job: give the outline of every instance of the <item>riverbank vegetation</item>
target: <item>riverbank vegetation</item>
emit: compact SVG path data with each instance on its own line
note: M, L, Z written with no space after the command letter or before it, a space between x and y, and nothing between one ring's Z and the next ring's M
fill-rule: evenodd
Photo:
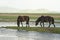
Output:
M56 28L52 27L48 28L49 27L19 27L19 28L15 26L11 26L9 27L1 27L4 28L10 29L14 29L19 30L17 29L21 30L32 31L42 32L46 32L55 33L59 33L60 35L60 27L54 27Z
M19 15L25 16L29 16L30 17L30 21L33 20L35 20L42 15L46 16L50 16L54 17L55 20L60 20L60 14L54 14L50 13L52 14L48 13L50 14L46 13L32 13L34 14L30 13L0 13L0 21L12 22L13 21L14 23Z

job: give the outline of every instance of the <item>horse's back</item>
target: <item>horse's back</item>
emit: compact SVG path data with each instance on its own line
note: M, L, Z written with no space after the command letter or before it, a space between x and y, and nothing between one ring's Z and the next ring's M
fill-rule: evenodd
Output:
M23 16L25 19L30 17L28 16Z
M18 20L21 21L28 21L29 20L29 16L18 16Z
M41 16L40 18L43 23L43 21L46 22L54 20L54 18L50 16Z

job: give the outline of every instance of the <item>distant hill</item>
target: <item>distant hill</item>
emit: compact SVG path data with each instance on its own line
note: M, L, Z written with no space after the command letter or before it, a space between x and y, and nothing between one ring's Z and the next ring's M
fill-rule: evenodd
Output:
M33 10L31 9L22 10L14 8L6 7L0 7L0 13L59 13L54 11L50 11L47 9L37 9Z
M57 13L59 12L51 11L50 11L46 9L39 9L31 10L33 9L29 9L25 10L21 10L18 12L23 13Z

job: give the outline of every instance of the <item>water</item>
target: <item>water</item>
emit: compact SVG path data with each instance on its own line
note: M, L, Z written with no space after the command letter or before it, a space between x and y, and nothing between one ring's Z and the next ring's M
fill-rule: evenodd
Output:
M19 31L10 29L0 28L0 40L60 40L60 34L47 33L43 32L39 32L31 31L21 30ZM17 26L16 22L0 22L0 27L13 26ZM39 26L41 25L35 26L35 23L34 22L30 22L30 26L32 27L41 27ZM56 27L60 27L60 23L55 23ZM49 26L47 24L49 23L45 23L45 27ZM23 24L25 26L26 26L24 21ZM53 25L50 26L53 27Z
M60 40L60 34L47 33L41 32L30 31L22 30L19 31L10 29L0 28L0 40Z
M0 27L12 26L17 26L17 23L15 22L0 22ZM29 22L30 26L31 27L42 27L40 25L36 26L35 25L35 23L33 22ZM56 27L60 27L60 23L55 23ZM48 27L49 24L47 23L45 23L45 27ZM26 26L26 22L23 22L23 25ZM50 26L53 27L53 25Z

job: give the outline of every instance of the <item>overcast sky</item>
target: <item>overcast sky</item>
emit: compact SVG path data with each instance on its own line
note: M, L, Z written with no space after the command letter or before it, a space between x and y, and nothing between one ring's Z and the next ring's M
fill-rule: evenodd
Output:
M52 11L56 11L60 12L60 0L0 0L0 7L9 7L19 9L47 9Z

